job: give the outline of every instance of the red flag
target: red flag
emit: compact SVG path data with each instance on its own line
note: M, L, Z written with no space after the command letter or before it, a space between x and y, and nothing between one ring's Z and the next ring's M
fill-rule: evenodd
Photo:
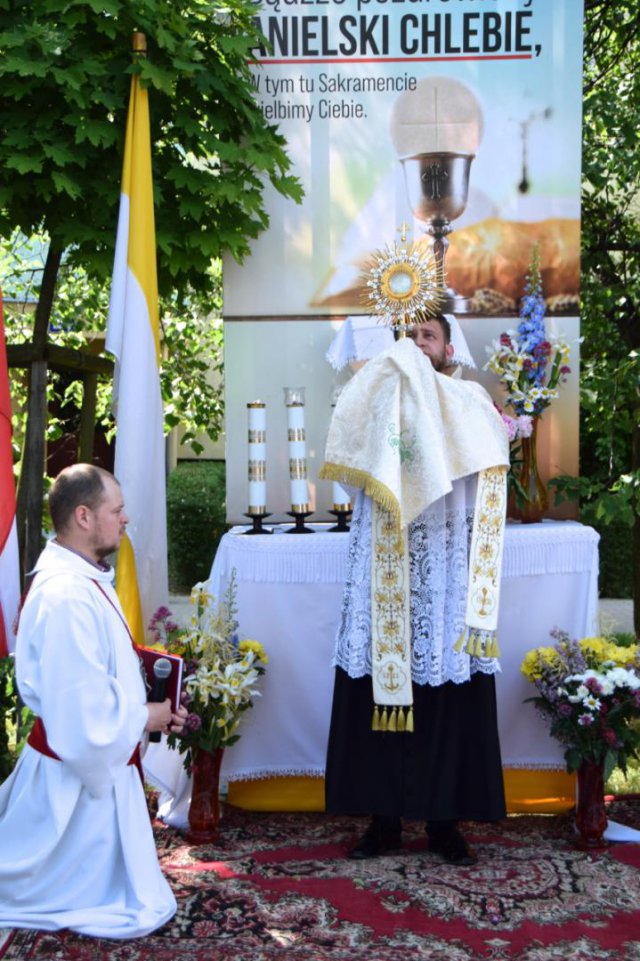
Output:
M2 295L0 290L0 657L4 657L15 648L15 638L13 626L18 610L20 597L19 574L19 562L16 519L16 502L11 438L12 434L10 393L4 328Z

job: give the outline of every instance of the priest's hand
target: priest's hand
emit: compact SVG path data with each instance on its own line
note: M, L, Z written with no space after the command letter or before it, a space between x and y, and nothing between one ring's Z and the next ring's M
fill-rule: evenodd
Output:
M147 702L148 718L147 722L145 726L145 731L149 733L155 732L168 733L172 721L171 700L167 698L161 702Z

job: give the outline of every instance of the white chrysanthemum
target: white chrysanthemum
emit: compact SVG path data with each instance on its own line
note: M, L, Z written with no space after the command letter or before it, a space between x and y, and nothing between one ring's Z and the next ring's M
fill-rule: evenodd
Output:
M640 681L634 672L622 667L615 667L608 671L606 675L607 679L617 688L627 688L630 690L637 690L640 686Z
M584 706L593 712L599 711L601 706L601 701L593 695L589 694L588 696L584 698L582 702Z

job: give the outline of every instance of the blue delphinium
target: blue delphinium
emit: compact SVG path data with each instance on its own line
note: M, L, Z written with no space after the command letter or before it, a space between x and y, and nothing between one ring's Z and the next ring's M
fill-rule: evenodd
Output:
M539 264L539 249L536 244L533 251L531 264L520 308L520 323L517 329L518 334L517 339L520 348L531 356L525 361L524 369L527 380L538 386L544 385L545 371L551 348L547 338L544 320L545 308Z

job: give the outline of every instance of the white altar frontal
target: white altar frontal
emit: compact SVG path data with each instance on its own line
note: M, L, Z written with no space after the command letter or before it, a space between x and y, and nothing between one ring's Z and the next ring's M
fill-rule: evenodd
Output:
M334 670L331 665L346 573L348 534L328 532L329 525L316 525L314 534L289 535L285 525L275 527L274 534L247 536L243 527L234 528L222 538L210 574L209 591L219 599L236 571L240 636L261 640L269 656L269 666L260 683L261 695L243 719L240 740L225 753L222 776L229 784L229 800L242 806L259 809L322 809L324 766L332 699ZM532 647L553 642L549 632L558 627L574 638L597 634L598 532L577 522L547 520L531 526L508 522L506 528L499 626L502 673L497 676L498 715L508 810L560 810L573 804L573 779L565 773L561 747L548 734L546 722L525 699L536 693L519 671L524 654ZM167 788L179 797L177 823L184 817L188 784L182 773Z

